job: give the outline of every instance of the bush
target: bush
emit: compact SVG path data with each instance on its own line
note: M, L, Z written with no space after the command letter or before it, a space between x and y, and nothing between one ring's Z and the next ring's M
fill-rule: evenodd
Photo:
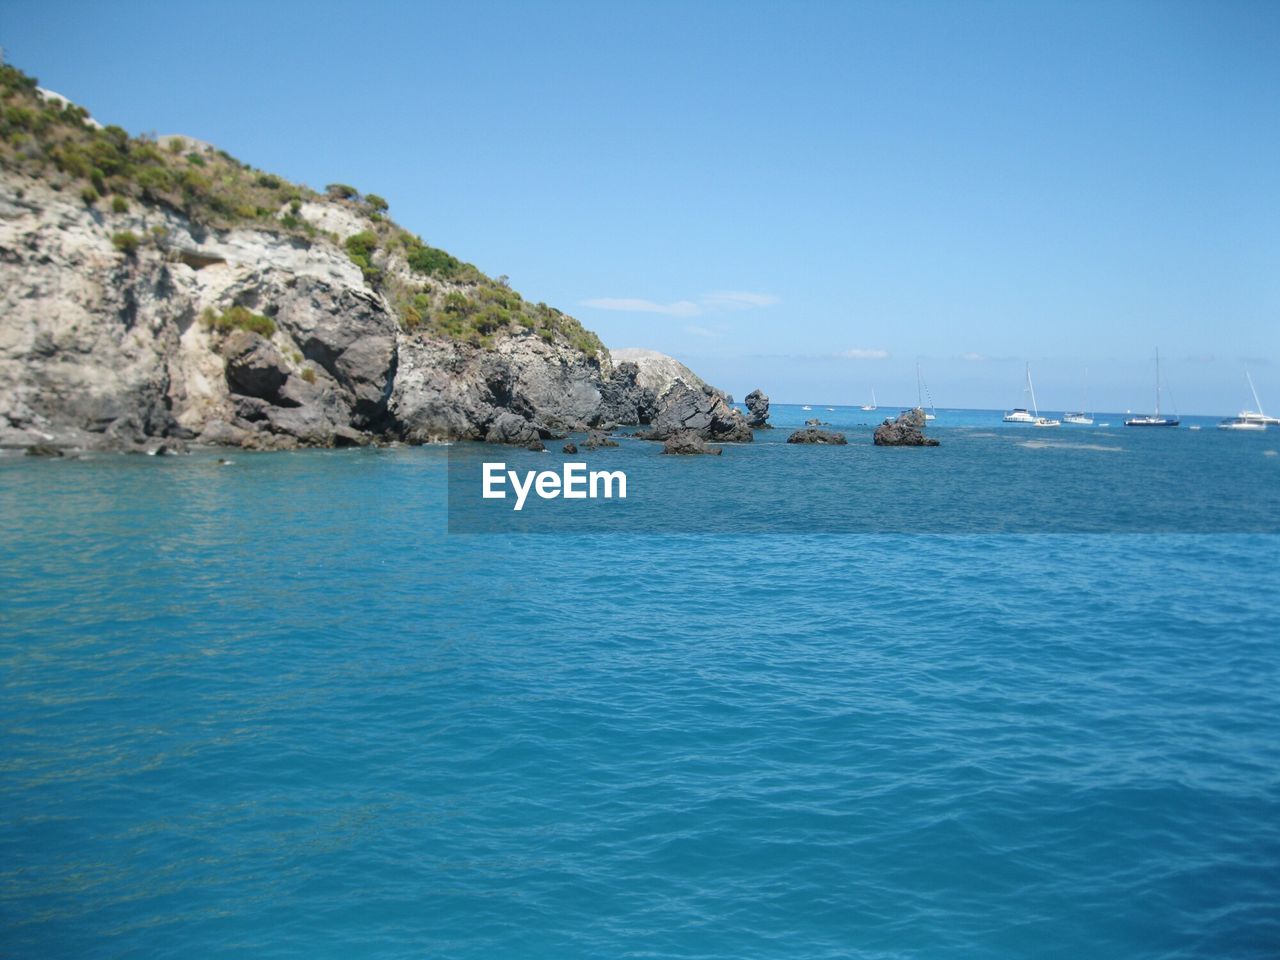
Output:
M113 234L112 242L116 249L127 256L131 256L135 255L141 241L137 235L130 231L124 231Z
M112 210L114 213L121 214L128 212L128 204L126 200L123 196L117 195L112 198Z
M328 196L334 199L354 199L358 197L359 193L353 186L340 183L334 183L326 185L326 192Z
M444 251L416 241L406 256L410 268L418 273L443 279L455 278L464 272L465 265L461 261Z
M316 379L316 373L313 367L308 366L302 370L301 375L302 379L308 383L315 383Z
M267 316L253 313L243 306L236 305L219 315L211 308L207 308L202 315L202 320L206 328L222 332L229 332L236 329L244 329L268 338L274 334L276 326L273 320Z
M389 203L383 198L376 194L367 194L364 199L367 205L373 210L377 212L386 212L389 208Z
M378 248L378 236L370 231L363 231L347 238L344 245L350 257L354 260L361 258L367 263L373 252Z
M80 195L83 202L92 207L99 198L99 194L95 188L91 186L85 186L81 191Z

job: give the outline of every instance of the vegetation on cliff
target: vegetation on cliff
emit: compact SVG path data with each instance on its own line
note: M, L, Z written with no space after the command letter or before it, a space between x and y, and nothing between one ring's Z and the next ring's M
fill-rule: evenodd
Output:
M387 216L388 202L378 194L363 194L348 184L330 184L324 194L245 164L223 151L180 137L131 136L120 127L96 125L82 107L39 91L36 80L11 66L0 64L0 165L78 195L84 203L123 215L135 204L164 207L210 229L253 228L341 246L361 270L368 285L392 304L404 329L490 347L502 337L531 330L547 342L564 341L592 358L606 355L600 340L572 317L542 303L528 303L501 278L495 279L394 224ZM364 221L366 227L344 238L325 231L305 216L309 204L335 204ZM144 240L127 230L112 238L123 255L135 255Z

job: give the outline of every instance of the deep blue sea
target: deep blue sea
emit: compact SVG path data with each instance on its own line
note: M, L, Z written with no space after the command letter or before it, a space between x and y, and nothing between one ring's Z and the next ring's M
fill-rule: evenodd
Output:
M1190 417L1179 431L1065 427L1053 432L1001 425L997 414L939 410L936 450L879 450L868 444L873 414L776 408L783 427L815 415L850 433L849 448L788 447L781 429L713 458L668 458L636 440L582 457L630 472L634 500L584 505L628 521L575 532L573 503L536 503L569 532L464 534L466 502L446 495L451 465L494 456L549 468L565 456L462 446L262 454L216 451L173 457L0 458L0 953L8 958L1251 958L1280 957L1280 432L1228 435Z

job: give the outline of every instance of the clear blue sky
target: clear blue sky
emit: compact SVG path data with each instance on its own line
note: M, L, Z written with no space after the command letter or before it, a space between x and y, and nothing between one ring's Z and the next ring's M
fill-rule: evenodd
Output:
M385 4L315 3L2 3L0 37L8 59L109 122L136 132L183 133L211 141L250 163L317 187L338 180L387 196L399 222L523 291L577 315L611 346L646 346L674 354L738 396L759 385L779 401L862 402L873 385L886 406L913 398L917 357L939 406L1008 406L1021 402L1022 361L1031 360L1042 406L1059 410L1079 403L1088 366L1091 407L1115 410L1149 407L1156 345L1179 412L1232 413L1244 403L1246 363L1269 405L1280 412L1280 3L1170 2Z

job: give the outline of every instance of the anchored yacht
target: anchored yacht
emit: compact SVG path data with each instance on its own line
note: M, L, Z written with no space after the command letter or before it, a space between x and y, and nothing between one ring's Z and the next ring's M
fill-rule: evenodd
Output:
M1124 420L1124 425L1128 427L1178 427L1181 421L1176 416L1171 418L1162 416L1160 411L1161 393L1161 386L1159 357L1157 348L1156 355L1156 399L1154 415L1136 417Z

